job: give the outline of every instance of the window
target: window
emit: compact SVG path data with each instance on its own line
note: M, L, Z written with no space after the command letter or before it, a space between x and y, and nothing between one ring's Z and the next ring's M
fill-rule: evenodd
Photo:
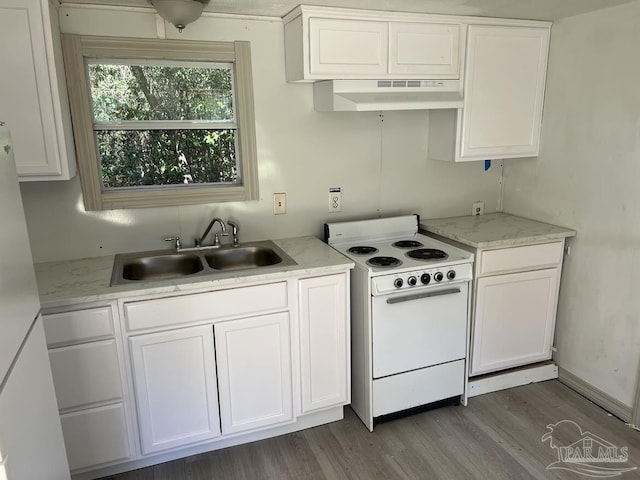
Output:
M245 42L230 43L132 39L63 35L63 46L80 176L86 210L92 210L249 200L258 199L255 135L249 44Z

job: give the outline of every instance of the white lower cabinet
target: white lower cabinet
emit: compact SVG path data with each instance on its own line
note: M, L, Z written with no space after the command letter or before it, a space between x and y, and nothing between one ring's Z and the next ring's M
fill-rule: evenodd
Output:
M473 307L470 377L551 359L559 288L565 240L558 241L474 250L476 255Z
M218 323L214 326L217 362L221 421L223 434L235 433L293 420L293 412L289 313L283 312L274 314Z
M477 279L475 305L475 321L472 354L471 374L476 375L550 359L552 354L551 350L554 331L560 268L533 271L484 277Z
M61 422L70 470L74 471L94 466L125 460L130 457L130 446L128 440L127 424L124 403L116 403L116 404L77 411L61 415Z
M98 307L42 314L49 355L69 466L72 473L130 460L133 456L132 433L129 426L125 385L120 339L116 332L117 322L114 322L114 312L111 304Z
M349 402L350 383L349 304L349 272L344 270L338 273L302 278L295 276L268 283L248 284L197 293L120 299L117 304L122 315L118 322L115 303L66 312L52 311L45 315L45 327L68 458L73 473L82 478L95 478L176 458L184 451L185 455L247 442L336 420L342 417L341 407Z
M349 305L347 299L347 274L325 276L302 279L299 283L300 360L301 374L301 412L306 413L329 407L349 403L350 385L348 311Z
M220 436L213 335L212 325L205 325L130 337L131 357L142 453L148 454Z

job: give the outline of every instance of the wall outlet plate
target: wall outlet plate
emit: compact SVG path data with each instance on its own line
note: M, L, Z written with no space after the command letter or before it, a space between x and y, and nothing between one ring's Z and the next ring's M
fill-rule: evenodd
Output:
M478 201L479 202L474 202L472 206L472 215L480 215L484 214L484 202Z
M273 198L273 213L276 215L286 214L286 193L274 193Z
M341 187L334 187L329 189L329 213L340 212L342 209L342 191Z

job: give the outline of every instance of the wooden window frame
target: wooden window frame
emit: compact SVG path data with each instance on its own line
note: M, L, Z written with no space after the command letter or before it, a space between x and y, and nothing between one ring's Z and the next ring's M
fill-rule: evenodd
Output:
M245 41L227 42L214 42L106 37L75 35L62 35L63 52L78 164L85 209L91 211L127 208L154 207L255 200L259 199L253 92L252 84L250 43ZM233 63L235 80L234 103L237 126L240 185L196 185L157 188L125 189L118 191L102 189L93 124L93 115L90 99L90 92L84 58L99 59L153 59L187 61L228 62Z

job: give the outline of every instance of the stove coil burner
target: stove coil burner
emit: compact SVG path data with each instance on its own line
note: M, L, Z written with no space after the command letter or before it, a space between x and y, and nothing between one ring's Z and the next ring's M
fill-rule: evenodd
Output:
M424 245L420 242L415 240L401 240L392 244L393 247L400 248L416 248L421 247Z
M402 261L397 258L388 256L380 256L376 257L373 257L366 262L369 266L376 267L380 267L389 268L398 266L402 265Z
M410 251L406 254L409 257L420 260L443 260L448 258L448 254L442 250L429 248L423 248Z
M350 248L349 247L348 252L353 254L364 255L373 254L378 252L378 249L374 247L370 246L354 246Z

